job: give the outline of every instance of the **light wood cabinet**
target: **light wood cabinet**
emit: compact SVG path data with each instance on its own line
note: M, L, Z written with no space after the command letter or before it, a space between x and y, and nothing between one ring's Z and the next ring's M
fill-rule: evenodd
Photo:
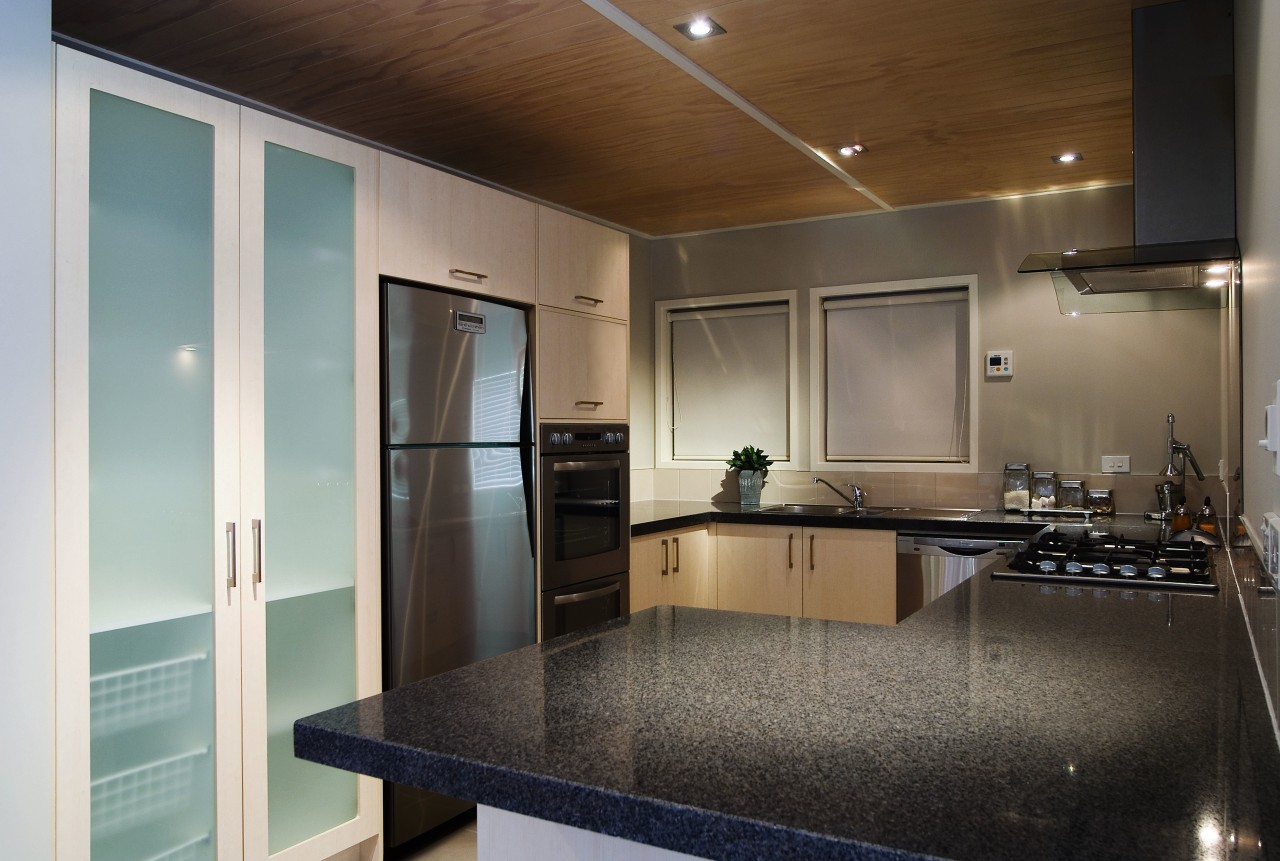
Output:
M800 616L803 610L802 580L803 560L803 530L799 527L722 523L717 525L716 548L718 609Z
M698 526L635 538L631 541L630 611L635 612L652 606L665 604L713 609L717 607L717 579L714 558L714 542L708 527Z
M891 531L853 529L805 528L804 533L804 555L803 616L814 618L892 625L897 623L896 534Z
M221 861L380 856L381 788L378 781L299 761L292 754L292 720L380 690L376 204L376 152L62 47L57 49L56 506L56 836L60 857L110 859L175 858Z
M399 157L383 154L380 158L378 266L382 274L529 304L535 303L536 205L531 202Z
M537 298L539 304L624 320L629 318L629 238L626 234L544 206L538 206Z
M718 571L718 608L724 609L880 624L896 624L896 539L893 531L794 527L719 523L715 549Z
M602 421L626 421L628 414L628 329L625 323L597 317L539 307L536 320L537 340L537 382L539 418Z

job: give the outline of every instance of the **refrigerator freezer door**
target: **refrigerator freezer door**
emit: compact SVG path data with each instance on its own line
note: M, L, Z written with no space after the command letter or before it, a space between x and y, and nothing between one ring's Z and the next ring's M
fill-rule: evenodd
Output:
M536 642L536 597L534 569L518 446L387 450L387 553L385 590L389 684L396 687Z
M520 441L528 342L525 312L517 308L425 288L387 282L385 288L384 443L414 445Z

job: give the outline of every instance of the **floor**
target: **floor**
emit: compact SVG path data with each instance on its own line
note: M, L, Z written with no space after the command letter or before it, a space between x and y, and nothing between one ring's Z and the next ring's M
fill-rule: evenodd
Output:
M403 856L403 861L477 861L477 834L475 817L471 816L455 830L440 837L411 854Z

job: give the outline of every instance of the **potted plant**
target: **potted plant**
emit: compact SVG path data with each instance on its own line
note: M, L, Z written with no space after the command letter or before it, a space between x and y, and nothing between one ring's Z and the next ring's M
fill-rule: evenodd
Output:
M733 451L731 458L725 462L732 469L738 470L740 501L741 505L759 505L763 481L773 462L761 449L748 445L739 450Z

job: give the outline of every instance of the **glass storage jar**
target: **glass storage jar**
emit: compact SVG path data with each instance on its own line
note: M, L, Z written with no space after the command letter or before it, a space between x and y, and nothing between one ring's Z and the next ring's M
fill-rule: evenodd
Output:
M1108 488L1092 488L1087 490L1086 494L1089 508L1095 515L1104 516L1114 515L1115 511L1112 490Z
M1082 480L1064 480L1058 483L1057 507L1061 509L1085 509L1085 488Z
M1003 509L1008 512L1019 512L1030 507L1030 473L1028 463L1009 463L1005 465L1003 477Z
M1056 473L1052 471L1037 471L1032 473L1031 504L1031 509L1053 509L1057 507L1057 488Z

